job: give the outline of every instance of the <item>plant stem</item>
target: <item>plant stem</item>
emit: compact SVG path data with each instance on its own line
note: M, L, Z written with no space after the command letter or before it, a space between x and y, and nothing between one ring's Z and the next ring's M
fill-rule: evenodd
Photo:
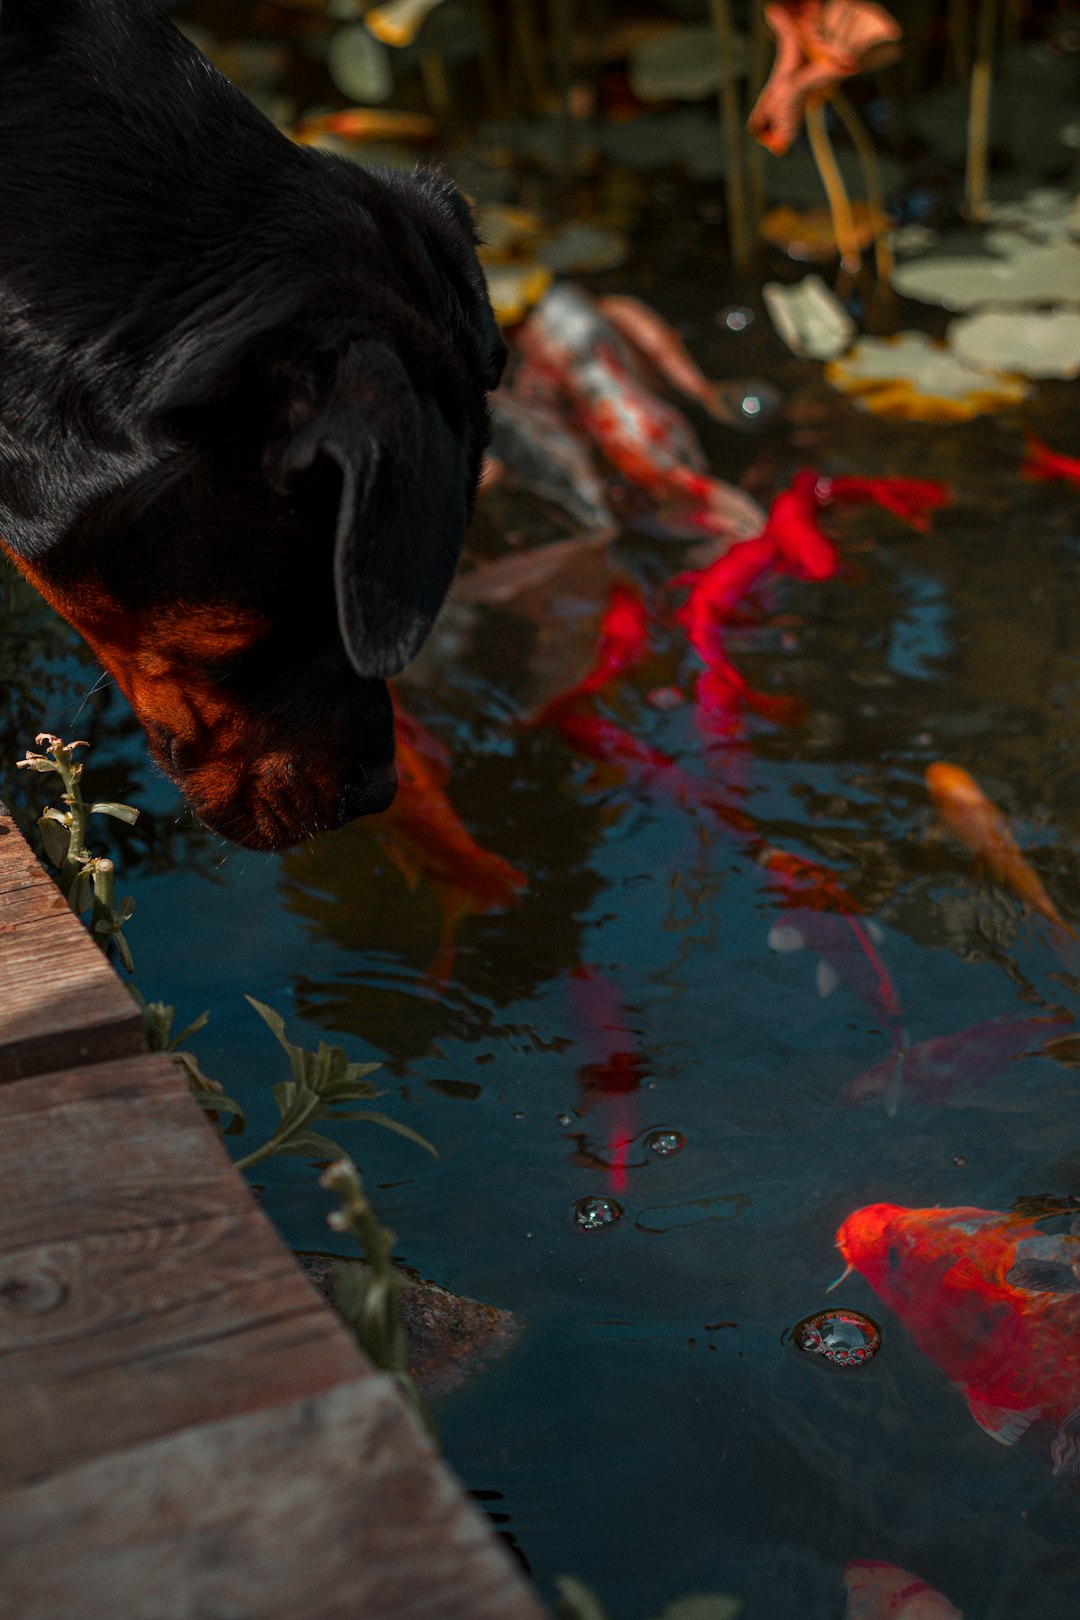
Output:
M805 117L806 128L813 156L826 193L840 256L842 270L852 273L858 272L861 262L849 198L827 132L823 99L808 102Z
M728 0L709 0L721 76L719 94L726 155L725 185L730 248L735 264L743 269L751 262L753 246L750 230L744 171L744 134L739 82L734 70L734 33Z
M987 198L987 181L992 65L996 29L998 0L980 0L976 26L976 53L971 75L967 139L966 203L968 218L976 222L984 217Z
M871 212L877 274L883 285L890 282L892 270L892 255L886 239L887 226L884 213L884 197L880 167L874 146L864 123L846 96L837 87L832 94L833 104L853 143L859 160L868 202Z

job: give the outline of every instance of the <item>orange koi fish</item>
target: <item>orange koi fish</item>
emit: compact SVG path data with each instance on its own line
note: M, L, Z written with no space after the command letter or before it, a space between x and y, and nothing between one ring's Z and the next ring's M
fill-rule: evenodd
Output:
M932 1360L966 1398L973 1419L993 1439L1010 1446L1023 1436L1049 1441L1054 1474L1080 1480L1080 1237L1047 1235L1034 1221L975 1208L911 1209L877 1203L853 1212L839 1229L836 1242L849 1266L862 1274L880 1300L899 1316L918 1348Z
M433 139L437 129L436 121L429 116L405 111L364 106L347 108L301 121L292 132L292 139L300 144L313 144L321 134L331 134L354 140L397 140L425 142Z
M627 585L615 584L612 588L608 605L601 621L597 646L592 665L582 679L550 700L532 719L532 724L546 724L554 721L581 697L601 691L615 679L642 661L648 651L649 628L647 608L641 596Z
M954 1092L961 1091L961 1101L969 1090L996 1077L1012 1060L1034 1050L1075 1021L1068 1013L1020 1018L999 1018L980 1023L958 1032L935 1037L909 1046L904 1055L901 1076L897 1075L895 1054L891 1054L853 1078L842 1091L844 1102L891 1101L897 1092L898 1079L905 1095L918 1104L935 1106L951 1103Z
M446 984L452 975L455 934L463 917L508 908L517 903L527 878L503 858L481 847L468 831L444 792L449 773L449 758L441 744L396 706L398 793L392 805L372 826L381 844L414 891L422 876L432 883L438 894L444 918L439 945L427 975L438 985Z
M578 964L570 978L570 1002L589 1060L578 1072L579 1109L582 1113L603 1098L612 1135L608 1145L613 1191L625 1190L628 1151L635 1135L635 1108L632 1100L646 1072L633 1035L629 1030L627 1010L616 984L595 965Z
M860 1559L850 1562L844 1569L841 1586L846 1602L843 1620L963 1620L963 1615L939 1592L926 1582L893 1564L881 1561Z
M1059 479L1080 483L1080 458L1071 457L1051 449L1030 433L1025 435L1025 453L1020 472L1028 479L1042 481Z
M1013 890L1026 905L1071 939L1077 939L1076 931L1064 921L1036 874L1023 857L1010 831L1004 815L982 792L972 777L960 767L939 761L927 768L926 782L937 811L952 834L971 851L982 858L996 879Z
M782 916L771 926L767 940L772 949L784 953L808 948L819 956L816 977L817 992L825 998L843 981L892 1031L895 1053L907 1046L903 1009L899 995L878 949L880 931L872 921L862 917L854 899L831 871L788 851L767 846L758 857L781 896Z

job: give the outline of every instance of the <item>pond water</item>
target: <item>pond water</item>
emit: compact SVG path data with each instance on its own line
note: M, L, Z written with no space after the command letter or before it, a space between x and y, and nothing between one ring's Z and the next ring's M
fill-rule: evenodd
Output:
M365 1125L338 1126L405 1258L423 1275L513 1312L522 1330L514 1348L435 1406L447 1457L550 1597L552 1576L568 1571L595 1586L617 1620L644 1620L681 1592L721 1589L743 1597L746 1620L835 1616L840 1569L852 1558L890 1559L944 1591L969 1620L1045 1620L1080 1612L1079 1499L1037 1448L997 1445L973 1422L963 1399L857 1273L827 1294L841 1267L835 1232L852 1210L875 1202L1007 1209L1018 1196L1080 1191L1076 1079L1067 1048L1015 1057L983 1084L848 1103L844 1090L889 1050L886 1026L844 982L822 997L815 951L772 949L784 899L766 871L713 817L660 799L515 722L590 641L613 576L653 589L685 562L688 547L628 527L593 571L567 577L552 600L452 612L399 695L451 752L450 797L476 840L524 871L529 885L515 909L462 920L448 983L431 982L441 909L429 883L410 884L364 823L275 859L188 837L113 693L104 709L49 695L33 720L69 736L107 732L97 785L148 807L152 860L124 845L122 889L139 902L129 933L142 992L211 1017L194 1050L249 1112L254 1140L274 1122L268 1085L281 1077L278 1048L242 999L250 993L283 1012L292 1039L344 1043L352 1057L383 1059L384 1107L437 1145L439 1160ZM734 334L713 316L745 295L715 282L716 239L693 251L673 203L644 271L618 277L680 323L707 374L765 376L784 393L786 415L757 439L696 420L717 475L746 480L765 499L798 468L947 479L955 499L921 536L873 507L829 519L846 567L827 584L771 584L759 619L731 634L729 649L753 686L803 699L807 721L784 729L750 718L738 746L706 756L687 704L649 702L658 688L691 689L694 659L669 621L657 624L651 660L600 702L602 711L700 777L736 783L762 840L828 866L881 931L879 947L915 1043L995 1019L1080 1007L1080 985L1061 964L1048 931L936 829L922 773L937 758L965 766L1009 815L1017 838L1066 917L1080 917L1080 490L1020 480L1023 425L1078 454L1075 400L1066 385L1044 385L1025 410L948 428L877 422L826 387L816 366L787 358L761 318ZM266 1209L297 1249L335 1248L313 1168L287 1159L258 1169ZM882 1331L878 1353L851 1367L794 1348L792 1329L827 1307L867 1315ZM604 1093L582 964L598 997L616 997L636 1055L621 1091ZM478 516L474 548L491 555L511 525L527 539L559 532L535 503L502 496ZM94 677L60 666L68 690Z

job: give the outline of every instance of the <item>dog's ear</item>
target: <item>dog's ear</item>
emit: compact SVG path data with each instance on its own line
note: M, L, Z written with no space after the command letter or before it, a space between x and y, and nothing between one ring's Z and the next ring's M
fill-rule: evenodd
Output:
M333 565L339 627L350 661L361 676L384 679L398 673L418 651L437 614L453 576L467 524L475 459L447 422L434 398L416 391L400 359L382 343L352 343L338 361L331 401L289 439L273 470L275 482L302 502L335 469L341 478Z
M452 304L447 313L450 337L465 350L485 390L497 388L507 361L507 349L493 313L484 275L476 255L477 236L469 203L454 181L438 170L420 168L410 173L402 171L381 171L381 178L409 209L413 222L421 231L428 247L436 256L451 293Z

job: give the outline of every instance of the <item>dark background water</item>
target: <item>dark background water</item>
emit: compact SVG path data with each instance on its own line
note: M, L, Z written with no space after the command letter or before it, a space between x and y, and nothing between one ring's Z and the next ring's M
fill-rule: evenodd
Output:
M827 1299L839 1222L866 1202L1004 1208L1022 1194L1080 1192L1076 1073L1045 1055L1020 1058L958 1106L846 1106L843 1087L886 1051L887 1034L846 986L818 996L813 953L769 949L778 896L735 841L694 812L643 801L616 773L595 772L549 735L514 727L573 638L585 645L614 574L652 587L685 562L687 548L627 528L602 569L567 580L558 607L454 609L402 691L404 704L451 748L450 794L473 835L528 875L520 907L462 923L451 983L437 992L426 975L441 925L436 895L424 881L412 893L367 823L278 858L231 850L189 825L114 688L85 699L96 672L16 584L2 639L7 760L43 729L90 737L93 790L142 805L141 825L113 846L139 910L128 930L142 992L178 1004L180 1023L209 1009L198 1058L248 1109L252 1140L270 1130L280 1053L242 997L250 993L282 1011L293 1039L341 1041L353 1057L384 1059L385 1107L438 1145L438 1164L407 1143L362 1125L339 1127L406 1259L424 1275L513 1312L523 1328L515 1349L436 1406L447 1458L523 1554L546 1596L554 1573L573 1572L596 1586L618 1620L642 1620L688 1589L723 1589L744 1597L746 1620L834 1616L841 1567L853 1557L891 1559L942 1589L970 1620L1055 1620L1080 1612L1077 1499L1036 1451L996 1446L857 1275ZM947 479L955 500L921 536L872 508L836 519L847 566L831 583L771 587L762 623L732 635L730 649L753 685L802 697L809 719L788 730L749 721L745 750L706 760L686 705L661 713L645 700L655 686L692 681L693 659L661 625L650 664L621 684L608 712L698 774L737 772L763 837L832 867L883 931L882 949L916 1042L998 1016L1080 1004L1040 925L935 832L922 774L935 758L964 765L1010 816L1020 842L1066 916L1080 918L1080 617L1080 489L1019 478L1024 426L1080 455L1074 384L1042 384L1024 409L950 428L882 423L861 413L781 349L762 318L736 336L713 318L747 289L719 283L722 237L702 188L657 181L632 265L594 284L640 292L678 324L709 375L765 375L782 390L786 411L771 433L751 440L695 417L716 472L770 495L797 468ZM569 1001L572 970L595 963L621 990L643 1063L622 1221L585 1233L572 1220L575 1199L613 1191L602 1157L612 1117L601 1103L583 1113L577 1071L592 1059ZM795 1321L833 1301L882 1321L884 1346L874 1362L846 1374L796 1354L784 1337ZM315 1171L289 1159L259 1168L264 1206L296 1248L334 1248ZM497 551L509 526L532 538L552 516L502 497L480 513L472 544L479 556ZM681 1153L652 1159L639 1139L661 1124L686 1136Z

